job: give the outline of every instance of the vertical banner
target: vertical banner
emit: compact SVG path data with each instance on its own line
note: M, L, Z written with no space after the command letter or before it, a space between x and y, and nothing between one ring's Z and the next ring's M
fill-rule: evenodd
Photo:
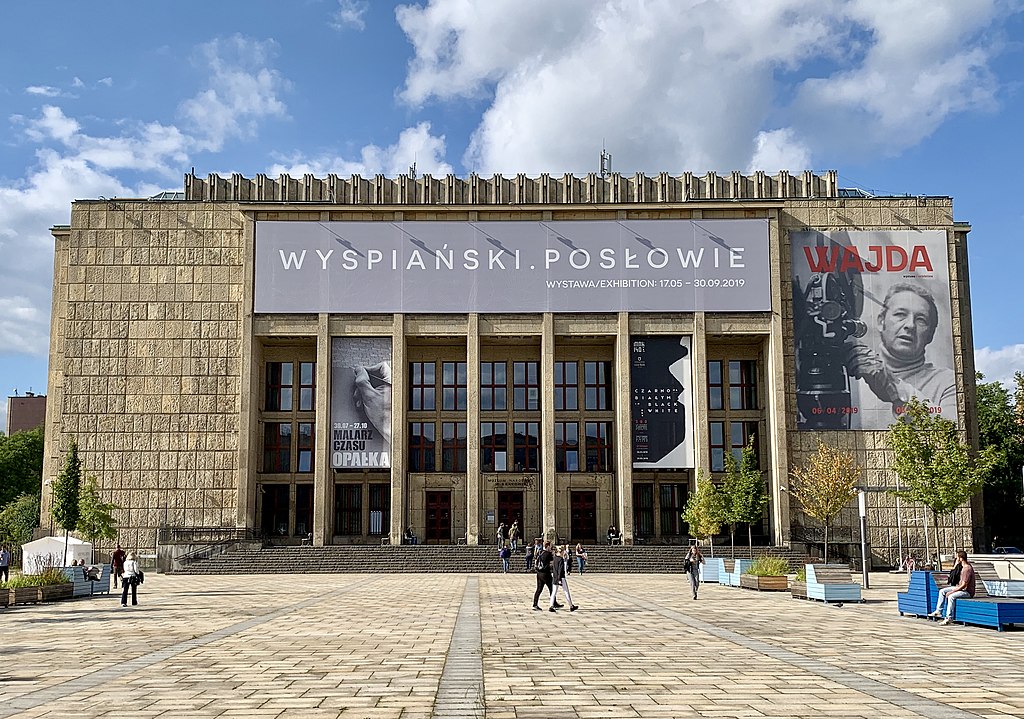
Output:
M334 337L332 341L331 439L330 466L334 468L390 468L392 404L392 341L390 337Z
M693 434L694 430L692 384L691 338L687 336L632 336L631 341L631 403L633 468L694 468Z
M877 231L790 232L792 250L794 335L796 347L798 430L885 430L901 416L905 404L912 396L928 404L930 411L957 422L956 377L954 370L947 234L941 230L887 230Z

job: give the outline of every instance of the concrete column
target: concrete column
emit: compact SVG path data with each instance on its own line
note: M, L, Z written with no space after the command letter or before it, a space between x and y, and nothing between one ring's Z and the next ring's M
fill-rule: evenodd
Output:
M253 336L254 250L255 223L251 215L245 215L243 251L244 273L243 302L241 309L242 323L240 348L241 364L239 382L241 393L239 408L239 427L236 522L238 527L257 528L259 524L256 514L256 487L257 447L262 438L261 426L256 420L260 394L260 367L256 360L255 347L256 341Z
M332 364L331 339L329 331L329 315L321 312L318 317L317 350L316 360L315 437L313 537L313 544L320 547L328 543L333 534L331 525L332 514L330 510L333 496L331 484L332 471L330 467L331 446L330 383Z
M710 475L711 469L709 429L708 424L708 387L706 325L705 312L696 312L694 318L694 330L692 344L692 354L694 414L693 421L694 432L695 478L700 478L702 471ZM722 372L728 371L726 366Z
M616 383L614 400L615 414L615 456L616 460L615 511L618 515L616 523L622 534L623 543L633 544L634 533L632 497L632 448L631 444L632 424L631 389L631 350L628 312L620 312L617 316L617 321L614 364Z
M479 316L475 313L470 313L467 322L466 354L467 360L467 444L466 507L467 545L479 545L481 516L480 497L480 351Z
M782 244L777 212L772 211L769 229L769 242L772 297L772 308L770 333L766 356L768 437L770 453L768 462L771 510L771 536L775 545L790 544L790 495L783 488L789 485L788 469L787 424L785 377L785 339L783 331L783 289L781 275Z
M393 319L393 325L391 331L391 544L402 544L402 534L410 523L405 516L406 507L405 454L406 438L405 405L409 392L407 385L409 364L405 358L405 314L396 314Z
M541 461L542 469L540 482L541 486L541 536L547 536L548 530L556 529L556 473L554 435L555 416L554 403L554 377L555 345L553 313L547 312L543 314L542 325L540 366L541 396Z

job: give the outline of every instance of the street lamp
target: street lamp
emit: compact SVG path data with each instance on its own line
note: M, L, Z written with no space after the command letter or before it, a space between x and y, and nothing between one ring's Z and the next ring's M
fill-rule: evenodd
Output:
M864 589L869 589L869 581L867 559L867 543L866 536L867 532L866 497L866 492L863 490L858 490L858 499L860 519L861 542L862 558L862 584Z

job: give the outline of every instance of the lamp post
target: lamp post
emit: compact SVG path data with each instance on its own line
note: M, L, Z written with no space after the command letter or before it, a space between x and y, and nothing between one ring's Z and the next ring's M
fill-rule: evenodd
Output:
M869 589L869 581L867 559L867 541L866 537L867 529L866 504L866 492L863 490L858 490L858 499L860 519L861 544L862 556L862 584L864 589Z

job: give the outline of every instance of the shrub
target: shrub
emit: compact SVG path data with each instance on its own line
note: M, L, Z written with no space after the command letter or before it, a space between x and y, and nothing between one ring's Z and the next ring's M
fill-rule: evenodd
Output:
M0 582L0 589L11 589L52 585L70 583L66 576L58 569L51 568L46 570L39 574L31 575L20 574L12 576L7 582Z
M806 582L806 566L801 567L797 570L795 580L802 582Z
M751 575L760 576L783 576L787 575L789 569L787 560L781 557L761 556L754 560L751 566L746 573Z

